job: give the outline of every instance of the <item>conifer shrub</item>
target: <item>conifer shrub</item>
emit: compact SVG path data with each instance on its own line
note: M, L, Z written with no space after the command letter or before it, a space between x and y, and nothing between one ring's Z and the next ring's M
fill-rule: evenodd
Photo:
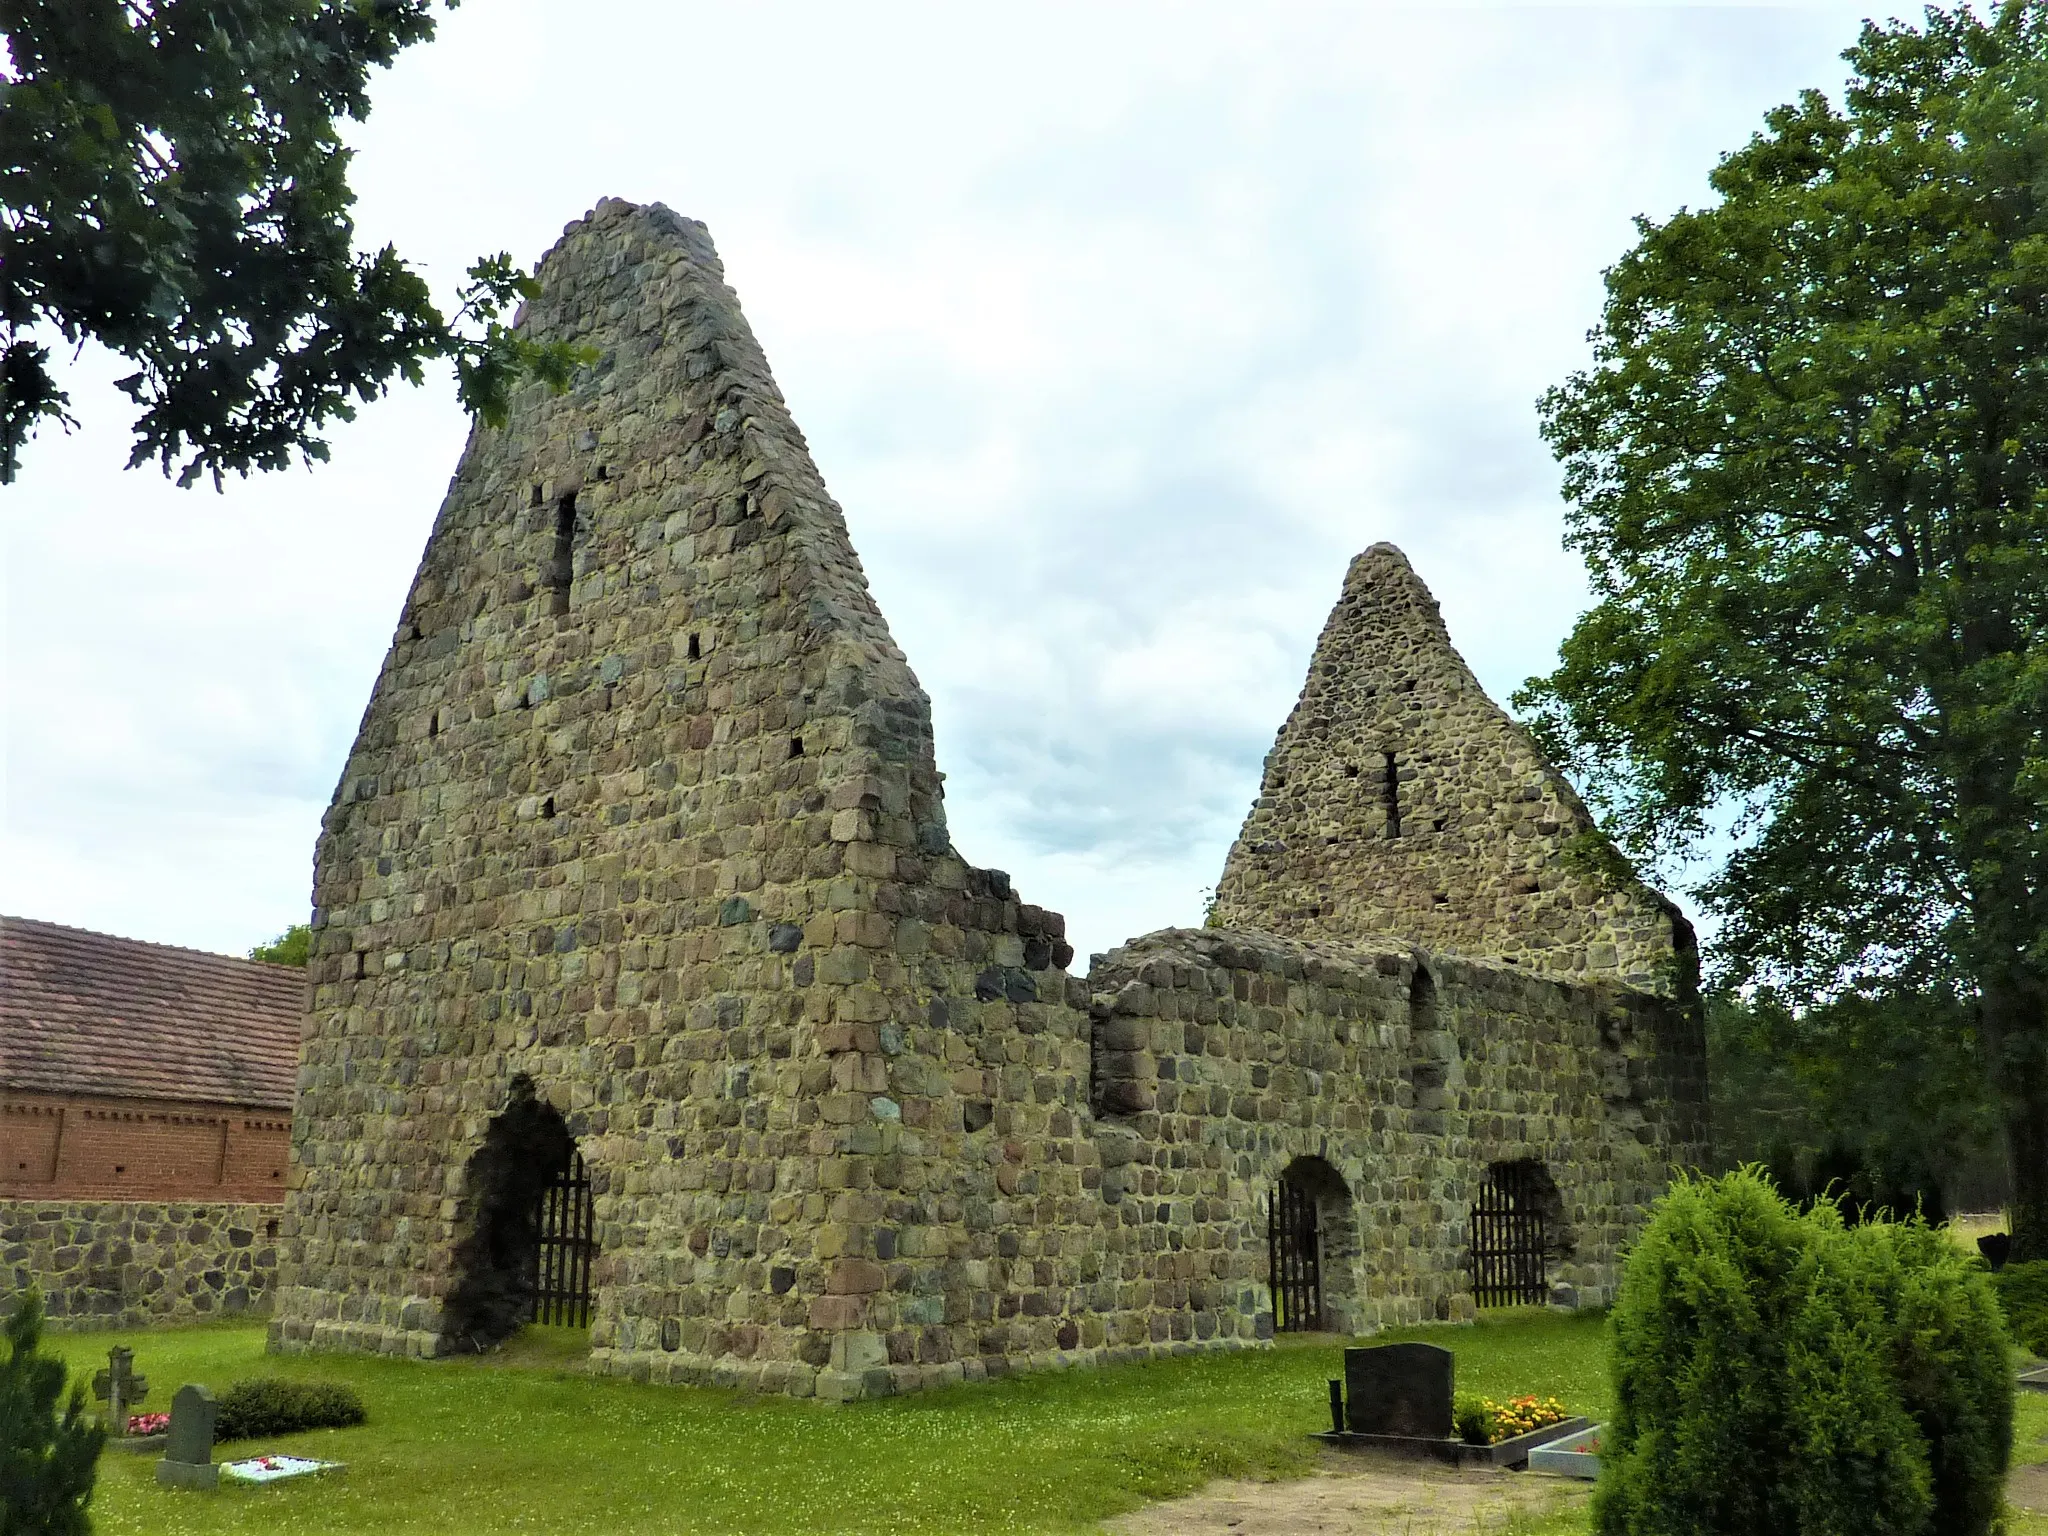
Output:
M1616 1410L1602 1435L1602 1474L1595 1500L1595 1530L1602 1536L1744 1536L1765 1530L1829 1536L1983 1536L1994 1527L2011 1440L2012 1385L2002 1325L1981 1273L1925 1224L1876 1222L1849 1230L1831 1203L1800 1214L1754 1169L1713 1180L1682 1180L1665 1196L1629 1258L1610 1322Z
M87 1410L82 1385L68 1382L63 1362L40 1351L43 1311L40 1293L32 1287L18 1295L5 1327L7 1355L0 1363L0 1531L9 1536L84 1536L91 1530L87 1508L94 1489L98 1459L106 1431Z
M216 1434L220 1440L238 1440L324 1428L347 1427L364 1423L367 1416L359 1395L348 1385L326 1381L305 1381L280 1378L245 1378L232 1383L218 1398Z
M1848 1236L1865 1253L1870 1278L1890 1323L1893 1375L1901 1401L1927 1442L1933 1505L1930 1532L1983 1533L1995 1528L2014 1437L2014 1400L2009 1338L1985 1273L1946 1233L1920 1222L1878 1222L1859 1227Z
M2048 1356L2048 1259L2016 1264L2008 1264L1994 1276L1992 1282L2010 1334L2021 1347L2038 1356Z

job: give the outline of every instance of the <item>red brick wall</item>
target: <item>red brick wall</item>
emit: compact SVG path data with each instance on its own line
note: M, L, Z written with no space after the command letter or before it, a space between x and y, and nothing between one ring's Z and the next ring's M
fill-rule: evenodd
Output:
M290 1118L282 1113L229 1106L96 1097L0 1093L0 1198L90 1199L282 1202L290 1135Z

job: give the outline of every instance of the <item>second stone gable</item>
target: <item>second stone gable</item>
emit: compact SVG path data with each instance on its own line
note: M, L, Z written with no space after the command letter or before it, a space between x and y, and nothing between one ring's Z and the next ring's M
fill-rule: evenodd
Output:
M1289 936L1345 940L1395 932L1433 949L1500 958L1547 974L1618 980L1667 995L1690 997L1697 987L1697 964L1690 927L1674 906L1635 878L1597 830L1581 801L1528 737L1486 694L1452 644L1434 599L1397 547L1378 543L1355 558L1315 650L1301 696L1266 760L1260 790L1217 885L1216 921Z

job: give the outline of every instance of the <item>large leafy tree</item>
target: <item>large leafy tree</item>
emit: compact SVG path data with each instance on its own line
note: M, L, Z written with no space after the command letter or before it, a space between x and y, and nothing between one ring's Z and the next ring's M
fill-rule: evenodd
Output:
M70 421L48 342L95 340L137 365L119 386L141 407L130 464L156 459L183 484L327 456L321 428L402 378L417 383L428 360L453 359L463 404L489 421L501 419L510 384L529 372L561 388L576 357L566 346L535 347L499 319L531 284L503 254L474 265L452 316L438 310L425 282L388 247L370 254L355 250L349 160L337 125L367 116L369 73L435 33L434 0L0 0L7 55L0 96L0 482L13 479L20 446L39 426Z
M1706 1016L1714 1153L1720 1167L1763 1163L1788 1195L1805 1198L1833 1188L1849 1207L1874 1206L1930 1215L1983 1209L2003 1186L2002 1126L1982 1065L1973 1007L1950 995L1873 996L1855 993L1795 1008L1760 988L1746 997L1723 991L1707 999Z
M263 963L287 967L303 967L307 964L310 950L311 934L310 924L293 924L270 942L257 945L248 951L248 958Z
M1519 695L1552 745L1588 777L1617 831L1643 855L1712 846L1735 814L1736 848L1700 892L1720 915L1723 979L1768 981L1796 999L1904 992L1951 997L1972 1010L1998 1093L2010 1156L2016 1246L2048 1257L2048 414L2048 0L2010 0L1991 17L1930 9L1922 26L1865 26L1842 108L1815 92L1767 114L1764 130L1712 172L1716 204L1638 226L1639 242L1610 270L1593 365L1544 398L1544 431L1564 465L1572 544L1586 557L1597 599L1565 643L1558 668Z

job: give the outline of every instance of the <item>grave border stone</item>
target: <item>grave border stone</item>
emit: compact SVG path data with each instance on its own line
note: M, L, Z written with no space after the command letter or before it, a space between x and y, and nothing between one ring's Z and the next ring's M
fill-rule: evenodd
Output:
M1550 1443L1534 1448L1528 1455L1529 1470L1584 1480L1598 1480L1600 1460L1598 1437L1605 1424L1595 1423Z

